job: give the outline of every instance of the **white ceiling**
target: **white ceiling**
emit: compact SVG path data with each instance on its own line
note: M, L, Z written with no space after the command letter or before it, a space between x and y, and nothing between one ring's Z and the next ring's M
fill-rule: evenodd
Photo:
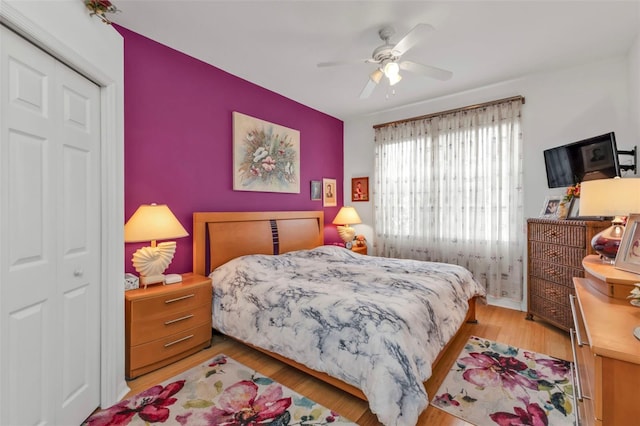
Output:
M640 0L564 1L366 1L267 1L111 0L122 12L110 16L115 23L237 76L337 118L346 119L485 86L543 71L562 68L626 55L636 36L640 22ZM329 68L317 68L317 62L368 59L376 47L382 44L377 31L384 25L392 25L397 31L391 42L395 43L418 23L427 23L436 28L401 58L453 71L453 78L444 82L402 71L403 80L391 89L384 79L368 99L360 100L359 95L375 65L363 63Z

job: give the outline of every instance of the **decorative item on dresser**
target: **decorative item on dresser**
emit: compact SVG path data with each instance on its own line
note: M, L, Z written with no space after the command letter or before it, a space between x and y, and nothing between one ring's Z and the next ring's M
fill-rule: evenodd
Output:
M131 379L190 355L210 345L211 337L211 314L212 288L211 279L197 274L184 274L182 283L169 286L156 286L127 291L125 295L125 350L126 354L125 371L127 379Z
M571 324L569 297L573 292L572 277L584 277L584 271L581 261L587 255L593 253L590 242L594 235L608 227L611 223L604 221L559 220L546 219L528 219L528 267L527 282L528 292L527 303L528 307L526 319L532 320L535 315L564 330L569 331Z
M585 257L583 263L586 274L586 278L574 278L575 296L571 295L571 305L573 320L571 331L571 339L574 353L575 379L574 385L577 402L578 424L608 426L634 424L640 416L640 407L638 403L637 386L640 381L640 342L633 335L634 328L639 324L640 308L630 304L626 297L636 282L640 281L640 275L618 270L611 265L604 263L595 255Z

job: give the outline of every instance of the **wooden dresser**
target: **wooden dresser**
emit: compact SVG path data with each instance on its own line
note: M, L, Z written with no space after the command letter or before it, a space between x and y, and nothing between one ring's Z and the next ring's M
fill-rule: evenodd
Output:
M596 264L595 256L590 256L584 265L588 272L592 265L596 274L589 273L587 278L574 278L576 296L572 296L573 323L571 333L572 344L574 351L574 364L578 372L575 385L576 395L579 399L577 412L580 418L580 424L587 425L612 426L636 424L640 418L640 405L637 392L640 381L640 341L633 336L634 328L640 326L640 308L630 305L623 288L632 288L632 284L640 281L640 275L633 274L617 270L610 265ZM617 293L615 298L608 296L609 291ZM596 275L603 275L605 280L598 279ZM611 287L619 287L613 291Z
M572 277L584 277L582 259L593 251L590 244L592 236L612 225L607 221L554 220L548 219L528 219L527 224L528 246L528 262L527 285L528 290L527 305L527 319L532 320L534 315L566 331L572 326L569 302L569 294L573 293Z
M209 346L211 341L211 330L212 288L211 279L195 274L184 274L182 283L167 285L156 285L125 292L125 340L126 347L125 370L126 378L131 379L176 361Z

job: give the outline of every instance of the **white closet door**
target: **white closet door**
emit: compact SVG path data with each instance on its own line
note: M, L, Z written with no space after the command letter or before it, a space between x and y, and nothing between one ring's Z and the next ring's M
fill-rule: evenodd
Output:
M2 237L0 244L2 283L0 287L0 354L2 377L0 424L80 424L99 404L100 278L100 111L100 92L98 87L4 27L0 27L2 51L1 86L0 211Z

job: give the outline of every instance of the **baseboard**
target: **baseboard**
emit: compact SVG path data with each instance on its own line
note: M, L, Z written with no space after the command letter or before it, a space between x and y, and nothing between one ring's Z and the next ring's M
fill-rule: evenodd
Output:
M493 296L487 296L486 299L489 305L501 307L524 312L527 310L521 305L525 302L514 301L509 299L492 297Z

